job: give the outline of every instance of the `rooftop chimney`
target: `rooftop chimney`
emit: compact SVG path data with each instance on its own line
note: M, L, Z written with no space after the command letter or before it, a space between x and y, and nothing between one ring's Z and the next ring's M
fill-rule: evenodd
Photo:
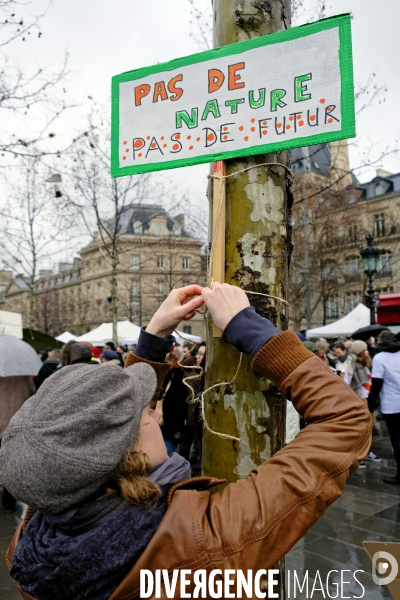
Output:
M185 215L182 213L175 216L174 219L182 228L182 230L185 226Z

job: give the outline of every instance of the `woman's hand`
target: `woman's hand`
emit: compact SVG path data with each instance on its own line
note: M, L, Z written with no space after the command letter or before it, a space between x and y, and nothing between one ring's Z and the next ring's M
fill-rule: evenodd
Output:
M239 312L250 305L249 301L246 294L241 288L224 283L213 282L209 288L203 288L202 293L205 303L217 327L223 331L231 319Z
M182 320L190 320L195 316L196 310L204 304L204 300L202 296L202 287L198 285L192 285L172 290L168 296L154 315L146 328L148 333L164 338L168 338Z

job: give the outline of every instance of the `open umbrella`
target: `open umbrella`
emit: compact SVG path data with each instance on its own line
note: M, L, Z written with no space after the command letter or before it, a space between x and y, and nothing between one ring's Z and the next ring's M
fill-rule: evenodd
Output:
M371 336L375 337L380 334L383 330L387 330L388 328L387 326L379 325L371 325L360 328L351 335L354 340L360 340L367 341Z
M28 344L14 336L10 335L0 335L0 377L21 376L36 376L43 364L32 347Z

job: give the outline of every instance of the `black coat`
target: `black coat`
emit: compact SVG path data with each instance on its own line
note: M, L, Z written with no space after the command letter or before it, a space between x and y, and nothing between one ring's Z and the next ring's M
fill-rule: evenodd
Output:
M46 359L38 374L34 379L34 381L37 391L41 384L57 370L60 361L53 359Z
M183 383L184 373L182 367L170 369L164 381L163 388L160 394L160 399L163 399L163 424L161 427L164 439L177 442L182 436L184 427L186 423L188 411L188 405L187 401L188 395L188 389Z

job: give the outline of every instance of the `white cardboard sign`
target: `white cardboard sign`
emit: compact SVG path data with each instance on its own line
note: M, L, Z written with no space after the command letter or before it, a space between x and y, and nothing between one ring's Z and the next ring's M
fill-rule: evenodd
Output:
M114 76L112 84L112 151L111 170L114 177L208 162L286 149L351 137L355 135L354 98L351 46L350 16L344 15L311 24L154 66Z

